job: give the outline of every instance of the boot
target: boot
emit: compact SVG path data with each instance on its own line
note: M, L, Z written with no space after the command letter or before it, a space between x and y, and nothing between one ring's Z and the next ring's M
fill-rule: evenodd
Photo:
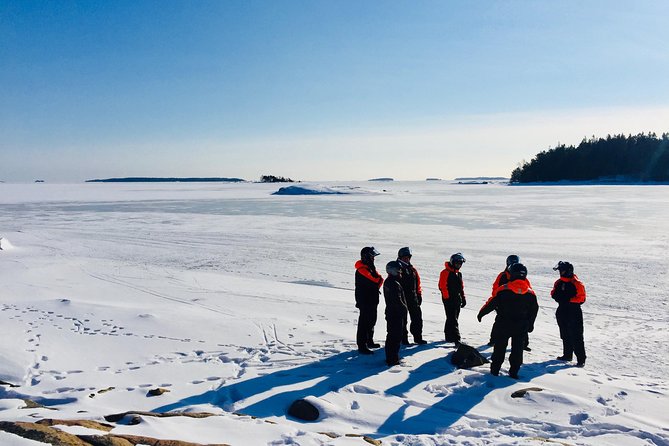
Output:
M380 344L371 342L373 343L368 343L367 346L369 349L376 348L380 348L381 346Z
M373 354L373 351L365 347L361 347L357 349L360 354L367 355Z
M416 340L415 338L415 343L419 345L426 345L427 343L428 342L421 338L417 338Z

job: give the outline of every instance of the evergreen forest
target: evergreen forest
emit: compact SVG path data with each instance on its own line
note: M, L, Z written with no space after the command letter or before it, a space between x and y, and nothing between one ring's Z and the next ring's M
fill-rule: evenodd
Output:
M529 162L523 162L511 174L511 183L524 183L570 181L610 181L633 182L669 182L669 133L664 133L659 137L654 133L636 135L609 135L605 138L585 138L577 147L560 144L554 148L539 153Z

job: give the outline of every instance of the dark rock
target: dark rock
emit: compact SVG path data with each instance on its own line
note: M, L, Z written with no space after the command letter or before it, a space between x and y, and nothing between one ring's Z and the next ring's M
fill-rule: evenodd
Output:
M314 405L303 399L299 399L292 403L288 410L288 414L298 419L309 421L315 421L319 418L320 414L318 410Z
M22 409L32 409L41 408L51 410L57 410L57 409L45 406L32 400L28 399L23 399L24 403L25 402L26 406L19 408Z
M59 430L52 427L41 425L35 423L21 422L14 422L0 421L0 430L14 434L24 438L53 445L64 446L90 446L90 444L80 439L76 436Z
M345 437L350 437L361 438L368 443L372 444L376 446L381 446L382 442L379 440L374 439L370 437L358 434L346 434Z
M512 398L521 398L525 396L528 392L533 391L540 391L544 390L542 388L534 387L528 387L530 388L519 389L521 390L514 391L511 395Z
M152 389L147 392L147 396L159 396L166 392L169 392L170 390L163 388L159 388Z
M191 418L205 418L218 415L207 412L170 412L162 413L142 411L129 411L121 413L108 415L104 416L105 420L109 422L118 422L127 416L131 415L139 417L140 416L148 416L162 418L176 417L181 416Z
M489 363L489 360L482 355L477 349L471 346L461 343L451 357L451 363L458 368L470 368Z
M80 426L86 428L105 431L108 432L112 430L114 426L105 423L101 423L93 420L72 420L50 419L43 419L36 422L36 424L47 426L55 426L59 425L70 426Z

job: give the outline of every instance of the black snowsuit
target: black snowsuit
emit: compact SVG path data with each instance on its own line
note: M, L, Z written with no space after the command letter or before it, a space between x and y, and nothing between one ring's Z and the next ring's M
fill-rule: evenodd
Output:
M556 317L560 331L560 336L563 342L563 359L572 361L574 353L578 363L584 364L586 359L584 340L583 316L581 306L585 299L585 288L576 275L569 278L562 277L555 282L551 295L554 300L558 303L558 307L556 311Z
M492 296L496 293L498 287L504 285L510 281L510 274L506 269L499 273L493 285L492 290ZM496 324L497 319L495 319L491 331L489 344L494 344L494 340L497 336L496 335L496 331L498 330L497 323ZM527 336L524 342L524 347L529 347L529 336Z
M402 341L408 345L408 332L412 333L415 342L422 341L422 337L423 323L421 307L422 301L422 293L420 281L420 277L414 266L409 263L398 260L401 266L402 275L400 279L406 301L408 312L410 319L409 331L405 326Z
M509 338L511 338L511 353L509 359L510 364L509 375L517 378L519 369L523 362L523 348L527 333L533 331L535 321L539 308L536 296L526 279L517 279L511 281L499 288L496 294L480 310L478 316L479 320L485 315L493 311L497 311L495 323L497 327L495 335L491 366L491 373L497 375L504 360Z
M356 340L358 348L364 350L369 348L374 344L373 340L374 328L377 321L377 309L379 301L380 288L383 282L383 278L378 273L373 263L369 265L360 260L355 263L356 270L355 277L355 296L356 306L360 311L357 329Z
M459 343L461 338L458 321L461 307L464 307L466 303L462 274L451 266L447 261L440 275L439 288L442 294L442 301L445 309L446 319L444 327L445 341Z
M387 333L385 347L386 363L389 365L394 365L399 363L399 352L402 339L406 325L407 315L407 305L402 286L399 281L399 277L393 276L388 276L383 286L384 297L386 305L385 316L387 323Z

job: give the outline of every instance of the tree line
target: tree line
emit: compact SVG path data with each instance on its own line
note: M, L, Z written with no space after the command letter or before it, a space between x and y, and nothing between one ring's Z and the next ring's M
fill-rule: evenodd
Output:
M550 182L566 180L570 181L615 180L647 182L660 182L669 181L669 133L664 133L659 137L654 133L634 135L609 135L605 138L584 138L577 147L560 144L554 148L539 153L529 162L523 162L512 172L510 182L517 183Z

